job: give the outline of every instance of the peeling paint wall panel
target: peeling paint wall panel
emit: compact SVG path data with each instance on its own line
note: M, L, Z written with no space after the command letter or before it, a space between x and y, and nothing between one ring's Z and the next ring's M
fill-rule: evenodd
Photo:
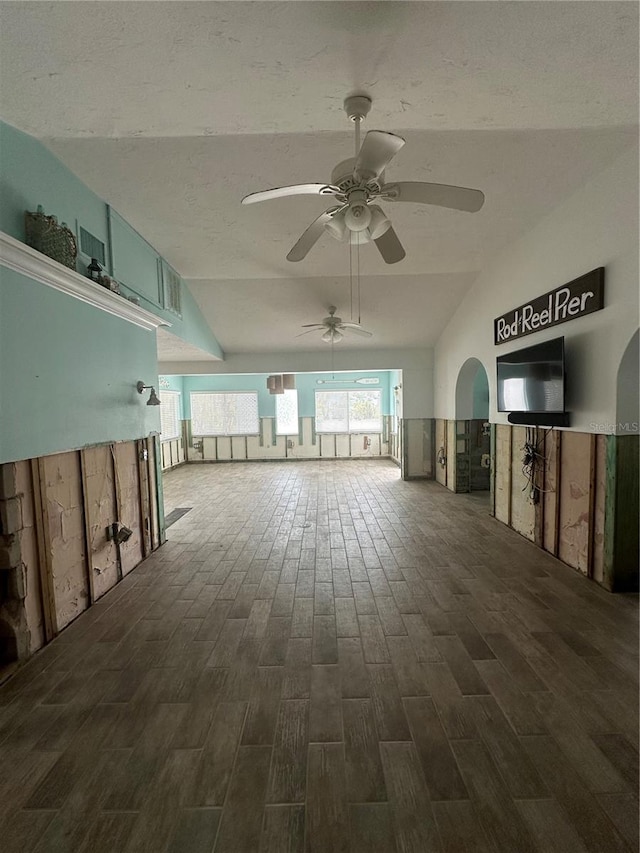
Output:
M590 494L590 451L591 435L584 433L576 433L564 432L562 442L559 526L559 558L568 564L586 574L588 569Z
M77 452L69 452L45 457L43 461L45 477L46 510L51 548L51 559L54 596L58 629L62 629L89 606L89 598L84 528L84 511L79 460Z

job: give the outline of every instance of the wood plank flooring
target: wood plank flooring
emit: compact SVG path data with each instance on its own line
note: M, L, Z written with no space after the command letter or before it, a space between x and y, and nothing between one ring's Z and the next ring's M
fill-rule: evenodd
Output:
M165 507L194 507L168 530L168 542L0 687L0 847L4 853L437 853L627 853L638 849L638 639L636 598L610 595L488 516L487 496L452 494L433 482L401 482L397 467L386 460L188 465L165 475Z

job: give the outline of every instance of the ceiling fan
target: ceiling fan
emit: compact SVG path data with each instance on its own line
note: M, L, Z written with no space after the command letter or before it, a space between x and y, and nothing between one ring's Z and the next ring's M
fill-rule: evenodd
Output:
M355 157L342 161L333 170L330 184L312 183L287 186L249 194L241 200L244 205L288 196L308 194L331 197L337 203L319 216L304 232L286 257L290 261L301 261L326 230L337 239L348 239L355 244L374 241L386 264L395 263L403 259L406 253L389 220L376 201L422 203L470 212L477 212L484 204L484 195L480 190L448 185L423 182L397 182L385 183L384 171L397 152L404 146L405 140L396 134L375 130L369 130L360 146L360 124L371 108L371 99L365 96L352 96L345 100L344 107L348 116L355 124Z
M359 323L349 322L343 321L341 317L335 316L336 307L331 305L328 309L329 315L322 320L321 323L311 324L305 324L301 327L307 330L301 333L297 337L319 330L325 330L320 339L331 344L336 343L342 339L345 333L351 333L365 337L372 337L372 332L363 329Z

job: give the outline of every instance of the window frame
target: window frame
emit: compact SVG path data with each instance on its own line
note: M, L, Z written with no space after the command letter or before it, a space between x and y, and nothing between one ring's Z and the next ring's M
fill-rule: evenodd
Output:
M194 437L229 437L260 436L260 420L258 390L250 390L228 391L190 391L191 421L191 432ZM256 408L256 430L248 432L216 432L208 431L204 432L196 431L193 427L193 397L204 396L209 396L228 397L244 395L251 395L255 398Z
M161 406L161 421L160 438L161 442L168 441L177 440L182 438L181 411L181 392L173 389L163 389L160 394ZM166 436L162 431L162 406L168 399L173 399L176 418L177 430L177 434Z
M378 388L373 388L365 390L361 389L315 389L314 403L315 405L315 433L327 435L334 434L338 435L343 434L353 435L364 434L383 434L383 421L384 415L382 409L382 389ZM329 393L336 394L343 394L347 395L346 401L347 417L347 427L346 431L339 431L322 429L318 424L317 407L318 395ZM350 409L350 395L356 393L374 393L378 395L379 424L375 429L355 428L351 428Z

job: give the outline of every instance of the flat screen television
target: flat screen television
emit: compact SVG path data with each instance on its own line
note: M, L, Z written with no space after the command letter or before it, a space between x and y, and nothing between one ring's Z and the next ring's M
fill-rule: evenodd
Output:
M497 382L498 412L508 412L563 413L565 404L564 338L560 337L540 344L515 351L497 358Z

